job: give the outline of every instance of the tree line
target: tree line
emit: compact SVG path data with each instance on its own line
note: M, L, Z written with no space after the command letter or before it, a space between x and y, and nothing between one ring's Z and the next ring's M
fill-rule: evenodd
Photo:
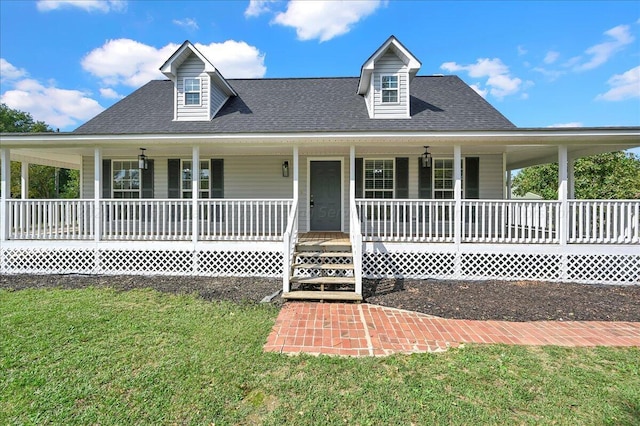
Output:
M79 198L79 183L80 175L79 170L70 169L34 164L29 164L29 198L40 199L63 198ZM5 104L0 104L0 133L24 133L53 132L52 128L43 121L35 121L30 113L10 108ZM11 161L11 180L10 189L12 198L20 198L21 192L21 163Z

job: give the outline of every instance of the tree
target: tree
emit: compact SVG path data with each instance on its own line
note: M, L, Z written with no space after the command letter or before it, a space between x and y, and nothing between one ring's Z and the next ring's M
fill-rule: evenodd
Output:
M79 172L75 170L61 169L49 166L29 164L29 198L77 198L79 194ZM52 128L42 121L35 121L30 113L10 108L5 104L0 104L0 132L15 133L53 132ZM11 162L11 196L19 198L21 189L21 165L17 162ZM57 185L59 181L63 181L63 185Z
M34 121L33 117L27 112L9 108L5 103L0 104L0 133L12 133L35 132L49 132L53 131L47 124L42 121Z
M640 199L640 157L632 153L620 151L618 152L606 153L578 159L574 165L575 199ZM514 194L522 196L528 192L532 192L540 195L545 199L550 200L557 199L558 179L558 163L553 163L523 169L514 177L513 182Z

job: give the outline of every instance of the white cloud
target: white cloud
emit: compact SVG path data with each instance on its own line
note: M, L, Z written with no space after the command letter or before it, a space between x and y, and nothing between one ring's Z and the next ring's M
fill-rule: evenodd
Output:
M566 128L583 127L583 123L581 122L569 122L565 123L557 123L546 127L550 128Z
M26 76L27 72L23 69L18 68L13 65L3 58L0 58L0 81L6 82L7 81L17 80L18 79Z
M46 12L63 8L71 8L73 7L82 9L88 12L101 12L106 13L111 11L122 12L126 10L127 6L127 0L39 0L36 4L38 10L42 12Z
M553 64L558 59L560 55L559 52L553 51L548 51L546 55L543 61L544 61L545 64Z
M275 2L275 0L250 0L249 4L247 8L244 13L245 17L249 18L250 17L256 17L271 11L269 5L271 3Z
M242 41L228 40L222 43L211 43L207 45L195 44L196 48L223 74L225 78L260 78L264 76L266 72L266 67L264 64L265 55L259 51L259 49Z
M139 87L151 80L167 78L159 70L160 66L169 58L179 46L172 43L160 48L153 47L130 39L108 40L104 45L89 52L83 59L81 63L83 68L94 76L99 77L105 86L115 86L121 84L131 87ZM196 48L227 78L252 78L263 77L266 72L264 64L264 55L257 48L246 43L232 40L228 40L222 43L213 43L206 45L195 43Z
M524 46L520 45L517 46L517 51L519 56L526 55L528 52L525 48Z
M54 127L63 128L76 125L93 117L104 109L96 100L90 98L87 93L76 90L69 90L57 88L52 86L46 87L34 79L25 79L15 83L14 88L2 94L0 101L12 108L29 112L35 120L44 122Z
M138 87L153 79L165 78L159 71L159 68L164 62L180 45L174 44L169 44L160 49L129 39L107 40L104 45L91 51L82 59L81 64L84 69L93 75L101 78L104 84L110 86L122 84L132 87Z
M82 67L91 74L100 78L105 86L113 86L121 84L131 87L139 87L151 80L167 78L158 70L164 62L180 46L176 44L169 44L159 49L130 39L108 40L103 46L93 50L82 59ZM232 40L228 40L222 43L213 43L206 45L195 43L196 48L227 78L256 78L263 77L266 71L264 64L264 55L257 48L246 43Z
M327 41L350 31L352 26L362 19L371 14L385 3L379 0L361 0L343 1L290 1L285 12L278 12L272 23L295 28L298 40L306 40L317 39L321 42Z
M116 92L114 89L110 88L100 88L100 94L103 98L110 99L122 99L124 96Z
M627 25L620 25L606 31L604 34L613 40L597 44L588 48L588 49L584 52L592 57L587 61L574 67L574 71L583 71L593 69L605 63L616 53L621 50L626 46L630 44L635 40L634 36L630 33L630 27Z
M612 88L605 93L597 96L596 99L608 101L620 101L635 98L640 98L640 65L621 74L617 74L611 77L606 83Z
M479 84L475 83L476 84L471 84L470 86L474 91L484 98L486 98L488 93L488 89L485 88L485 89L480 88Z
M175 24L188 30L196 30L200 29L195 19L189 18L185 18L180 20L176 19L175 18L172 22Z
M566 71L556 70L551 70L540 67L534 67L532 70L536 72L540 73L547 77L550 81L554 81L558 79L558 78L567 73Z
M477 79L486 79L485 85L488 87L482 90L478 82L476 84L474 90L482 95L488 93L499 99L511 95L518 93L523 87L523 83L521 79L516 77L512 77L508 67L498 58L491 59L485 58L479 58L475 64L465 65L461 65L454 62L446 62L441 65L441 69L451 72L466 71L470 77Z

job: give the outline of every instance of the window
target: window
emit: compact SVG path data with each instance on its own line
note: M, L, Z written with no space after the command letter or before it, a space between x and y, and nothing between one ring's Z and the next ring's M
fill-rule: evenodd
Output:
M201 87L199 78L184 78L184 87L185 105L191 105L200 106L200 93Z
M182 160L181 175L181 194L182 198L192 198L192 160ZM210 180L210 165L209 161L205 160L204 161L200 161L199 198L209 198Z
M433 159L433 193L435 199L454 199L454 180L453 159ZM464 173L462 169L465 161L461 161L461 169L462 175L464 178Z
M364 181L365 189L364 187L365 198L384 198L391 199L394 195L394 160L390 159L365 159L364 163Z
M398 103L398 75L382 75L382 103Z
M115 160L112 163L112 186L113 198L140 198L141 178L137 160L127 160L123 161Z

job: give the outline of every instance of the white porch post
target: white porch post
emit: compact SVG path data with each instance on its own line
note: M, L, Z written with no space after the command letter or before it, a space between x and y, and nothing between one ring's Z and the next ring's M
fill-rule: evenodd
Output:
M198 207L199 189L199 177L200 173L199 169L200 153L199 146L193 146L192 153L192 223L192 242L195 244L198 240L199 231L198 227L199 221Z
M507 199L511 199L511 189L512 183L511 170L507 169L507 154L503 152L502 156L502 160L503 182L503 198L509 200Z
M454 242L456 249L454 264L454 275L457 277L461 275L462 267L462 256L460 251L460 247L462 234L462 176L461 163L462 159L461 154L461 145L454 145L454 157L453 161L454 183L454 200L455 204L454 211Z
M573 155L569 155L568 158L568 199L575 199L575 158Z
M9 219L8 202L7 200L11 198L10 189L10 150L6 148L0 148L0 187L1 191L0 206L0 242L7 241L9 238Z
M567 145L560 145L558 148L558 157L559 171L558 180L559 184L558 191L558 199L560 202L559 241L561 245L566 245L568 237L568 167L568 162Z
M455 203L454 220L454 244L461 244L462 218L462 181L461 158L461 149L460 145L454 145L454 163L453 167L454 175L454 199Z
M349 185L349 194L350 205L355 199L355 184L356 186L355 179L355 146L350 146L350 162ZM349 226L351 229L351 222Z
M29 199L29 162L22 162L21 165L21 199Z
M293 188L292 188L294 200L299 198L299 193L299 150L298 146L294 146L293 149ZM297 223L296 226L297 229Z
M102 149L97 146L94 150L94 241L100 241L102 225L101 218L100 202L102 189Z

